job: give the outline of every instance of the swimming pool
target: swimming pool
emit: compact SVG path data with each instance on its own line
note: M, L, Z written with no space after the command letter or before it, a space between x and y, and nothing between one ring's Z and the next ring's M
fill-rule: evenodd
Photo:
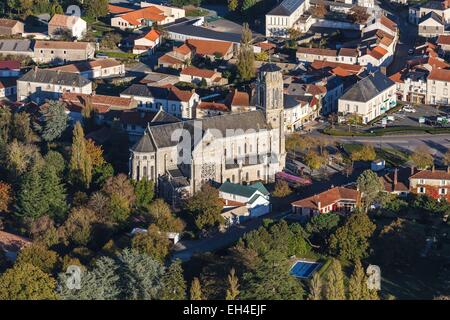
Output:
M317 262L313 262L301 260L299 260L294 263L292 267L291 266L290 274L298 278L305 279L309 279L312 275L322 264Z

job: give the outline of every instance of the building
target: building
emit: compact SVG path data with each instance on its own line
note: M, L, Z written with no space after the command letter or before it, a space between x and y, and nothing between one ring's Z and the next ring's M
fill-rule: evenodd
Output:
M338 112L344 115L353 114L361 115L362 123L366 124L387 111L396 105L396 84L380 72L376 72L359 81L351 87L339 98L338 105Z
M136 109L132 110L125 110L119 114L119 120L121 124L123 129L128 133L130 141L135 142L142 137L148 126L158 125L170 123L176 123L181 121L180 119L174 116L167 113L161 108L158 112L144 112Z
M93 43L85 42L52 41L51 41L36 41L34 48L34 61L40 63L64 64L68 62L89 60L94 58L95 50L95 46Z
M186 14L184 9L172 6L168 6L160 5L154 3L150 3L143 1L140 2L140 7L143 8L152 6L157 8L163 12L163 14L169 18L171 22L184 18Z
M19 101L30 100L39 104L45 101L45 99L59 99L62 94L66 92L89 94L92 94L92 83L87 79L77 74L45 69L40 69L36 67L17 80L17 100Z
M21 65L20 61L4 60L5 61L0 61L0 77L16 77L20 75L21 71Z
M180 73L180 81L198 84L201 84L203 80L205 81L207 86L219 86L228 84L228 79L222 77L222 73L213 70L205 69L200 69L193 66L190 66L183 69Z
M409 21L414 24L419 24L422 18L431 13L433 13L442 18L443 22L446 24L450 22L450 10L449 1L446 0L442 1L430 1L424 4L420 5L420 4L409 7Z
M213 61L217 59L228 60L232 58L234 53L233 48L233 43L229 42L221 41L215 41L195 39L186 39L186 45L198 56L209 59Z
M258 182L247 185L242 185L237 183L233 183L226 181L219 187L219 197L224 200L225 213L229 213L231 208L246 207L248 215L239 215L237 221L231 218L227 221L229 225L242 222L249 218L259 217L264 215L270 213L271 209L269 193L262 183ZM224 214L230 218L232 217L228 214Z
M291 28L299 29L297 25L299 20L308 9L310 5L308 0L284 0L278 5L273 9L266 14L265 19L265 35L268 37L288 37L288 30Z
M418 34L423 37L428 38L436 37L445 33L445 25L446 23L444 19L436 13L432 11L427 14L420 19L418 25Z
M450 70L446 69L433 69L428 76L427 81L427 96L426 100L428 104L439 105L448 105L449 103L450 74Z
M147 112L156 112L162 109L166 112L181 119L192 119L195 115L195 109L200 99L194 90L190 91L181 90L173 86L163 87L155 87L138 84L133 84L119 95L122 97L135 99L138 103L138 109Z
M436 170L433 166L433 169L429 170L423 170L411 175L409 179L409 191L414 194L421 195L427 195L435 199L444 198L448 201L450 200L450 194L449 190L450 186L450 170Z
M165 54L158 58L158 64L159 68L170 68L180 70L187 66L188 62L192 59L195 53L191 47L186 44L182 44L182 45L173 49L172 51Z
M21 22L17 20L7 19L0 19L0 36L4 36L19 35L24 33L24 23Z
M133 53L136 54L151 53L153 52L155 48L159 46L161 42L161 37L160 32L159 32L154 29L152 29L142 37L139 38L135 40L134 41Z
M154 5L120 14L117 15L111 18L111 26L118 28L122 30L133 29L138 29L146 27L151 27L156 24L162 25L174 22L174 18L166 16L163 10L161 10Z
M31 40L25 39L0 39L0 55L10 55L28 57L33 57L34 54L33 49L33 44Z
M152 73L147 73L145 77L138 83L143 84L150 86L162 87L170 85L175 85L178 81L179 83L179 77L177 76L163 73L151 72Z
M380 177L383 184L386 192L397 195L403 197L407 196L409 193L409 184L410 168L402 168L400 169L396 168L392 171L387 173Z
M62 34L67 32L69 34L73 37L81 40L84 36L86 32L87 28L87 23L80 17L73 15L72 16L60 14L55 14L49 22L48 25L48 35L53 38L59 38Z
M137 144L131 148L130 167L130 177L135 180L151 179L156 182L160 195L174 203L178 199L191 195L201 189L202 184L210 181L222 184L227 180L233 183L260 181L274 181L275 174L284 168L285 160L285 143L283 125L283 79L279 68L269 63L260 69L257 81L259 110L240 113L234 113L163 125L149 126Z
M49 70L58 70L64 72L75 73L80 75L88 79L100 79L105 78L120 77L125 75L125 65L121 62L114 59L100 59L91 61L81 62L52 68Z
M427 79L429 72L425 69L418 68L411 70L405 69L391 76L390 79L396 83L396 93L399 100L408 102L416 104L425 104L427 92Z
M331 212L337 212L348 213L354 211L360 200L360 195L357 190L344 187L335 187L316 195L296 201L291 204L293 213L298 214L304 217L310 218L318 214L323 214Z
M284 101L284 124L286 132L291 132L302 129L303 125L313 120L319 116L320 109L318 105L318 101L315 97L311 96L293 96L285 94L283 99Z
M437 45L439 45L440 49L446 53L448 53L450 50L450 35L439 35L438 39L437 40Z
M307 62L311 63L315 61L320 61L337 62L347 64L358 64L358 49L354 48L342 48L338 50L326 49L314 48L298 47L296 54L297 61L302 62Z
M246 92L239 91L235 88L232 88L227 95L224 102L231 111L232 112L241 112L257 110L255 106L251 106L249 94Z
M228 113L230 113L230 110L225 104L216 102L210 102L202 101L197 105L196 110L196 114L195 118L199 118L198 119L206 117L221 115Z
M0 98L11 97L15 98L13 97L16 95L17 89L17 78L7 77L9 78L1 78L0 76Z

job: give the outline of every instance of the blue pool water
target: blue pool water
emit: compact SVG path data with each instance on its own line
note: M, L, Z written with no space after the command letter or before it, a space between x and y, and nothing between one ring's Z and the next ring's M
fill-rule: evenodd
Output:
M295 262L290 271L290 274L296 277L301 278L309 278L313 273L316 269L318 269L321 264L316 262L298 261L296 262Z

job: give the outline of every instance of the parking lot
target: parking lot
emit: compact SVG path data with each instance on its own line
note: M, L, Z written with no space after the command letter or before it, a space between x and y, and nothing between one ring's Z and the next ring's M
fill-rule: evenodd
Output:
M387 115L383 118L389 118L394 120L387 120L386 127L395 126L419 126L417 125L426 126L450 126L450 121L438 121L438 118L446 118L450 120L450 107L443 107L437 108L432 106L422 105L417 105L412 107L415 112L407 112L402 109L394 113ZM381 118L380 120L373 124L373 127L383 127ZM419 121L420 117L425 119L425 123L420 124Z

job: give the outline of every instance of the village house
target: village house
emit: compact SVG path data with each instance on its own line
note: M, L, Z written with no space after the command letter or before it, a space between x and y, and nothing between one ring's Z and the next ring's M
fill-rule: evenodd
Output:
M149 72L151 73L147 73L145 77L138 82L141 84L145 84L149 86L164 87L168 85L175 85L179 80L178 76L163 73L153 72Z
M34 61L40 63L64 64L68 62L89 60L94 58L95 50L95 46L93 43L85 42L52 41L51 41L36 41L34 48Z
M77 74L45 69L40 69L36 67L17 80L17 100L19 101L30 100L38 104L43 102L47 99L58 99L63 93L68 92L91 94L92 92L92 83L87 79Z
M213 61L217 59L230 60L233 56L233 45L231 42L219 41L214 41L195 39L186 39L186 44L194 53L194 54L202 57L207 58Z
M68 92L64 92L60 98L60 100L66 104L69 111L69 119L74 123L83 119L82 114L82 110L88 106L91 106L95 112L94 116L97 124L102 124L106 121L105 116L109 111L120 111L133 109L137 107L137 102L133 99L114 96L98 95L91 93L91 94Z
M151 6L124 13L121 13L111 18L111 26L118 28L122 30L133 29L137 29L147 27L151 27L156 24L163 25L174 21L175 19L173 17L169 17L165 15L163 10L161 10L152 4Z
M404 69L396 73L389 78L396 83L396 93L399 100L408 102L416 104L424 104L426 100L427 90L427 79L429 72L428 70L420 68L410 70L408 69Z
M88 79L98 79L125 76L125 65L121 62L114 59L97 59L99 60L85 61L52 68L49 70L57 70L65 72L74 73L78 74Z
M439 36L436 43L439 45L440 49L446 53L448 53L450 50L450 35L439 35Z
M296 201L291 204L293 213L298 214L306 218L310 218L318 214L323 214L333 212L349 213L353 211L360 201L360 195L357 190L344 187L335 187L319 194L315 195Z
M418 34L423 37L428 38L436 37L440 35L444 34L446 22L442 17L436 13L432 11L427 14L420 19L418 25Z
M265 33L266 37L288 37L288 30L292 28L298 29L297 23L304 13L308 10L310 5L308 0L284 0L278 5L273 9L266 14L265 19Z
M395 168L395 169L381 176L380 178L384 186L386 192L397 195L397 196L404 197L409 194L409 187L410 168Z
M48 35L53 38L59 38L63 33L68 32L71 36L80 40L84 37L87 29L87 23L80 17L74 15L72 16L60 14L55 14L49 22L48 25Z
M201 69L191 66L190 66L183 69L180 73L180 81L198 84L202 84L203 78L205 81L207 86L218 86L225 85L229 82L227 79L222 77L222 73L212 70L205 69Z
M358 82L350 88L339 98L338 107L338 111L345 116L351 114L355 114L360 115L362 119L362 123L366 124L377 117L383 114L388 110L396 106L396 93L395 95L396 86L395 82L386 77L383 73L379 72L371 74Z
M132 98L138 101L138 109L145 112L156 112L162 109L166 112L181 119L192 119L195 115L195 108L200 99L194 90L188 91L181 90L173 86L165 87L155 87L138 84L133 84L120 94L121 97Z
M256 107L251 105L250 102L250 98L248 93L247 92L239 91L235 88L232 88L227 95L224 102L231 111L232 112L244 112L254 110L256 110Z
M246 219L258 217L269 213L271 210L269 195L268 191L261 182L245 185L225 181L219 188L219 196L224 202L224 209L222 215L225 218L228 225L233 225L245 221ZM242 207L245 207L245 211Z
M196 114L195 118L201 118L213 116L222 115L230 112L230 110L225 104L217 102L211 102L201 101L196 107Z
M154 29L152 29L142 37L139 38L134 40L133 54L150 54L160 45L161 41L161 36L160 32L159 32Z
M284 124L286 132L292 132L303 128L303 125L313 120L319 116L320 109L318 106L318 101L316 97L306 95L300 96L293 96L284 94Z
M6 36L19 35L24 33L24 25L21 21L9 19L0 19L0 36Z
M0 55L12 55L20 57L20 56L25 57L33 57L34 54L33 49L33 44L31 40L25 39L0 39Z
M444 170L436 170L434 167L430 170L423 170L411 175L409 179L409 189L411 193L419 195L427 195L435 199L444 198L448 201L450 200L450 194L449 190L450 186L450 169Z
M433 69L428 76L427 81L427 96L426 100L428 104L439 105L449 105L450 74L450 70L446 69Z
M21 71L21 65L20 61L6 60L2 60L4 61L0 61L0 77L16 77L20 75Z
M450 8L448 0L440 1L432 1L428 1L427 3L410 6L409 11L409 21L414 24L419 24L422 18L423 18L433 12L436 16L441 17L444 23L450 23Z
M161 68L170 68L178 70L182 70L183 68L187 66L188 62L192 59L195 53L194 49L190 47L186 44L182 44L182 45L173 49L172 51L165 54L158 58L158 66Z
M14 97L17 91L17 78L10 77L6 78L1 78L0 76L0 98L11 97L15 98Z

